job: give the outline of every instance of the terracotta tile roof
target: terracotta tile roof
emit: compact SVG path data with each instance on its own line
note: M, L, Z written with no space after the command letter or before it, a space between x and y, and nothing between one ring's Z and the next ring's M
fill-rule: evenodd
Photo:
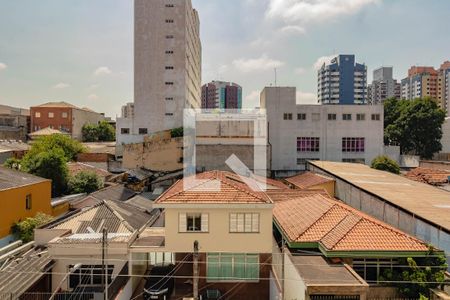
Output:
M448 179L450 175L450 171L437 169L418 167L408 172L405 176L406 177L413 180L420 182L427 183L433 185L440 185L449 183Z
M156 204L169 203L229 203L257 203L261 204L268 203L272 203L270 199L260 187L260 182L251 178L247 177L246 180L252 187L248 185L237 175L229 172L221 171L209 171L184 179L178 181L155 201ZM187 188L184 191L184 182Z
M60 102L50 102L44 103L33 107L56 107L60 108L63 107L74 108L78 108L78 107L69 103L62 101L58 101Z
M63 132L59 130L50 128L51 127L47 127L37 131L27 134L31 137L38 136L46 136L55 134L59 134L68 135L68 133Z
M341 202L321 194L315 194L309 193L305 196L304 192L296 190L297 197L291 192L289 196L282 197L280 192L267 192L276 204L273 212L275 221L284 232L290 242L317 242L328 251L426 251L428 248L427 244L405 233L371 217Z
M317 174L310 172L306 172L301 174L300 174L284 179L288 182L300 189L306 189L313 186L326 183L329 182L333 182L334 180L325 176L318 174Z
M93 172L99 176L103 178L113 175L107 171L84 163L76 162L69 162L68 164L69 174L73 176L83 171Z

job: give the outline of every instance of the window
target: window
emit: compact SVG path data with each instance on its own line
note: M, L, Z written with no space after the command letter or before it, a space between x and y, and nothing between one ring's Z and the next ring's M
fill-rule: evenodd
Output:
M171 50L167 50L166 49L165 54L172 54L175 52Z
M172 35L166 35L166 39L172 39L175 37Z
M130 133L130 129L128 128L121 128L121 134L129 134Z
M365 150L365 138L361 137L355 137L357 138L349 137L346 137L342 138L342 152L364 152Z
M39 112L35 112L35 116L36 118L40 118L41 117L41 113Z
M165 7L169 8L173 8L174 6L174 4L166 4Z
M371 120L374 121L380 121L380 114L372 114L371 116Z
M168 70L172 70L175 68L172 66L166 66L165 69Z
M165 100L170 101L174 100L174 98L172 97L166 97Z
M328 120L332 121L330 120L336 120L336 114L328 114Z
M54 113L53 112L49 112L48 114L48 118L54 118Z
M313 113L312 116L312 121L320 121L320 113Z
M172 19L166 19L165 22L168 23L174 23L174 20Z
M27 194L26 196L26 200L25 207L26 205L26 210L31 210L32 208L32 198L31 194Z
M207 253L207 281L259 281L259 255L257 254L210 253Z
M284 113L283 115L283 119L286 120L292 120L292 113Z
M204 213L180 213L179 216L179 232L208 232L209 230L208 214Z
M174 85L174 82L165 82L165 85Z
M257 213L231 213L229 219L230 223L229 225L229 229L231 233L255 233L259 232L259 214Z
M352 163L356 163L365 164L365 159L363 158L345 158L341 160L343 161L341 162Z
M297 120L306 120L306 114L304 113L301 113L297 114Z
M146 128L139 128L139 134L143 135L148 133L148 129Z
M365 114L357 114L357 121L364 121L365 119Z
M173 116L173 113L165 113L166 116Z
M102 277L104 278L102 271L102 265L82 265L82 266L74 270L70 273L69 278L69 288L74 289L80 286L89 286L96 285L98 286L102 284ZM112 281L111 277L114 269L114 265L107 265L108 283L111 283ZM75 267L72 264L70 267L71 268Z
M61 114L62 118L67 118L68 117L68 113L66 112L62 112L62 116Z
M343 120L352 120L352 115L350 114L343 114L342 117Z
M319 152L320 150L320 138L318 137L298 137L297 140L297 152Z
M357 259L353 260L353 269L364 279L373 283L378 282L380 276L384 275L385 270L391 270L398 265L398 260L394 259L384 259Z

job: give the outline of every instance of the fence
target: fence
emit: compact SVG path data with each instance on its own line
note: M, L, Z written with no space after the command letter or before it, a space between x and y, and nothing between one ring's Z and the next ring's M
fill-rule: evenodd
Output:
M101 293L84 292L84 293L65 292L61 292L54 295L54 300L90 300L103 299L103 294ZM19 295L12 293L6 293L0 294L0 300L48 300L52 295L52 293L26 293Z

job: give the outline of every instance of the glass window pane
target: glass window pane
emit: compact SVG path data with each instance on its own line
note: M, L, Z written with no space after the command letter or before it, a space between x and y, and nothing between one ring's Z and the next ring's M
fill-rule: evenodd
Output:
M233 267L232 258L233 258L231 254L221 254L220 263L221 267L220 268L220 278L223 280L228 280L232 279L233 275Z
M208 280L218 280L219 278L219 271L220 267L219 262L219 255L217 254L208 254L207 257L207 276Z
M246 278L249 279L254 280L258 280L259 278L259 262L258 255L247 255L246 275Z
M238 280L242 280L246 278L245 269L246 271L245 256L244 254L235 254L234 257L234 278Z

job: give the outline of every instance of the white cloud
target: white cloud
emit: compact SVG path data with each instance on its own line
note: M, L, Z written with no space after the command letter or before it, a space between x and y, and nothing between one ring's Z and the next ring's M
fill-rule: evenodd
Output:
M91 84L89 88L90 90L94 90L98 88L100 85L96 83L95 84Z
M304 104L317 104L317 95L314 93L299 91L296 92L296 97L297 103Z
M57 84L52 87L54 89L62 89L69 88L70 86L70 84L65 83L61 82Z
M89 99L87 100L94 101L99 99L99 97L95 94L90 94L87 98Z
M221 74L222 74L228 71L229 67L228 69L228 65L224 64L223 64L219 66L218 69L218 73Z
M0 71L7 69L8 66L4 63L1 63L0 61Z
M280 20L286 24L303 28L308 25L318 23L325 23L344 15L351 15L356 13L366 6L372 4L380 3L383 0L270 0L269 6L266 12L266 17L273 19Z
M100 67L96 69L93 74L96 76L109 75L113 74L112 73L112 71L107 67Z
M258 58L248 59L242 59L244 58L238 59L233 61L233 66L242 72L247 72L262 71L277 68L283 66L285 63L281 61L269 58L266 54L263 54L262 56Z
M323 56L318 58L314 64L313 67L314 70L319 70L322 66L325 63L329 63L332 59L336 57L336 55L332 55L330 56Z
M253 91L248 94L248 95L244 97L244 103L245 107L252 107L259 106L260 104L260 91L256 90Z
M294 72L295 74L300 75L304 74L306 72L305 68L301 67L299 67L295 69Z
M282 32L288 34L292 33L293 34L304 34L306 32L305 28L300 26L294 25L288 25L283 27L279 30Z

